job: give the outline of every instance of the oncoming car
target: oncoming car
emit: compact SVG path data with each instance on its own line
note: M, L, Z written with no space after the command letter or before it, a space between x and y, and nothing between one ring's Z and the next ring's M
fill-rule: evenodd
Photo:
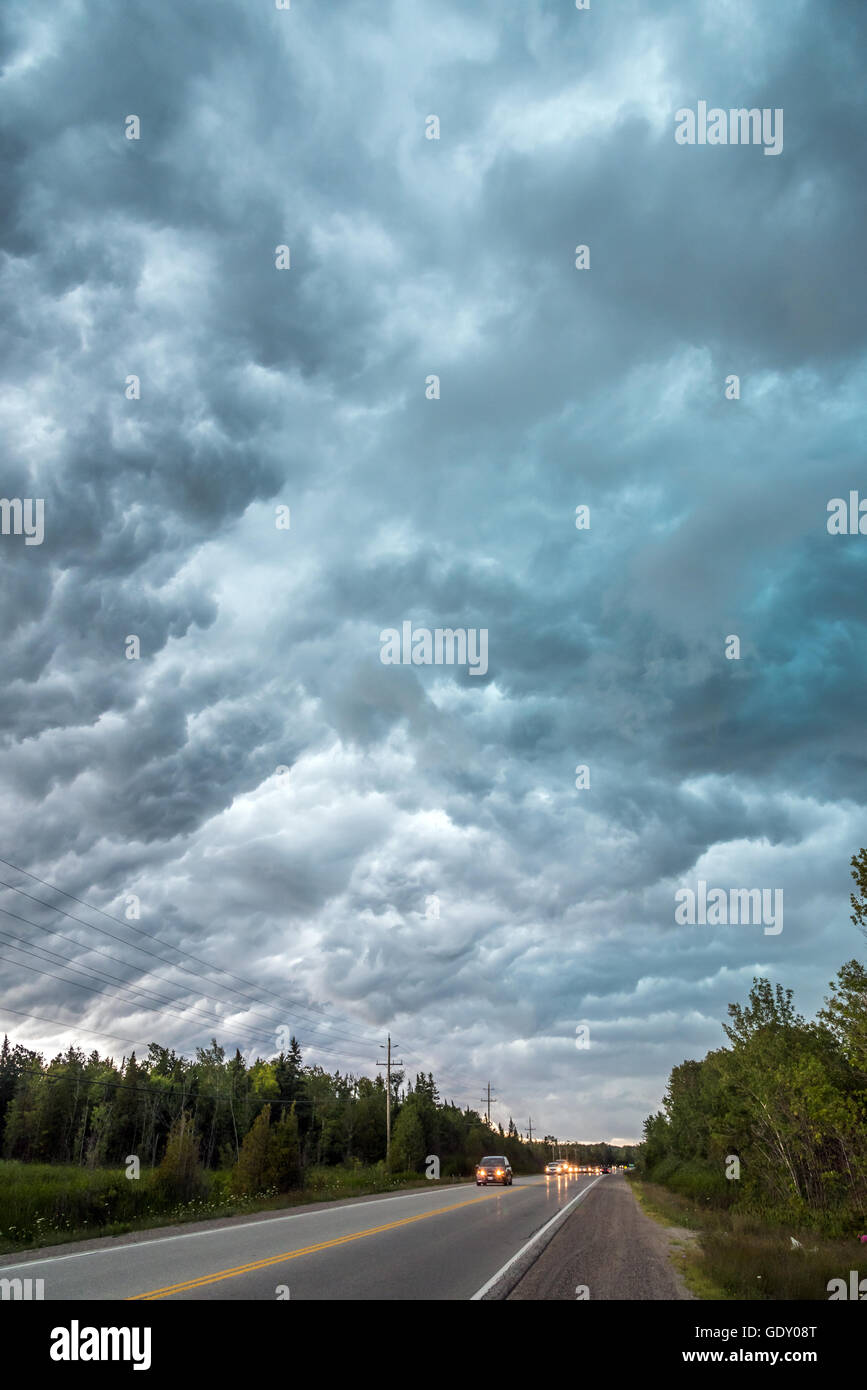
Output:
M545 1170L546 1176L561 1176L566 1170L566 1164L561 1161L552 1161L546 1165Z
M476 1185L485 1185L498 1182L504 1185L512 1185L513 1177L511 1165L505 1155L483 1157L476 1169Z

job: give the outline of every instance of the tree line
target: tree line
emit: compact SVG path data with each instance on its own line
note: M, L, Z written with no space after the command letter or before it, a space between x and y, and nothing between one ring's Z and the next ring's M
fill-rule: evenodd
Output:
M867 969L854 958L841 966L815 1019L807 1021L794 1007L792 990L755 977L746 1005L728 1005L729 1022L722 1025L729 1045L710 1052L700 1061L687 1060L672 1070L662 1109L645 1121L640 1167L648 1176L690 1196L788 1221L800 1221L835 1233L864 1228L867 1211ZM854 925L867 927L867 850L862 849L850 862L858 892L850 897Z
M133 1054L120 1061L72 1046L49 1061L5 1037L0 1052L0 1155L21 1161L74 1164L92 1168L122 1165L134 1154L146 1168L164 1165L177 1174L177 1190L185 1190L184 1167L241 1171L245 1189L296 1186L309 1166L381 1164L386 1158L386 1084L382 1076L370 1077L305 1065L299 1043L293 1037L287 1052L248 1065L238 1050L231 1056L214 1040L190 1059L154 1042L142 1061ZM442 1177L466 1176L485 1153L504 1153L517 1173L538 1172L555 1151L551 1139L524 1142L511 1118L507 1129L488 1125L479 1113L441 1098L432 1074L417 1074L413 1083L399 1071L392 1074L392 1139L389 1166L395 1172L423 1172L429 1155L437 1156ZM628 1162L628 1151L603 1144L563 1147L560 1152L580 1163Z

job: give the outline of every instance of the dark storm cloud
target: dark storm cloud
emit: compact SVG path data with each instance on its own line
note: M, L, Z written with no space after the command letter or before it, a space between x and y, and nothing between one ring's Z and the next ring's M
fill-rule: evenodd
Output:
M847 921L847 860L863 839L864 556L857 537L827 536L825 503L864 482L864 25L857 5L629 3L580 13L564 4L294 6L194 3L4 7L2 228L4 496L46 498L45 543L0 536L4 857L121 916L129 893L142 898L142 927L269 990L266 1018L292 1025L323 1065L373 1066L365 1038L398 1026L447 1093L471 1103L492 1044L503 1050L503 1117L545 1104L545 1129L636 1137L671 1065L722 1041L718 1019L763 970L799 988L804 1008L857 945ZM7 1006L192 1046L220 1028L83 992L7 965ZM785 887L786 930L680 928L673 921L674 891L696 880ZM673 113L698 101L785 109L785 151L677 146ZM380 664L380 631L402 624L489 629L489 673ZM225 1042L249 1045L250 1001L225 989L204 1006L194 982L167 967L180 1000L225 1018ZM95 969L90 928L72 924L73 943L41 943ZM325 1002L355 1041L331 1039L314 1001ZM727 634L741 634L742 662L723 659ZM591 245L591 271L573 269L576 244ZM131 981L148 963L118 946ZM742 400L723 398L728 373L741 375ZM574 789L576 764L591 766L591 790ZM276 505L292 505L291 530L275 529ZM440 115L441 141L423 139L428 114ZM125 660L127 635L141 637L142 661ZM286 243L293 269L275 271L275 246ZM591 1050L574 1046L580 1021L591 1023ZM591 530L575 530L576 505L591 507ZM141 140L123 138L130 113L141 117ZM441 400L424 398L428 375L440 376ZM141 400L124 397L128 375L141 378Z

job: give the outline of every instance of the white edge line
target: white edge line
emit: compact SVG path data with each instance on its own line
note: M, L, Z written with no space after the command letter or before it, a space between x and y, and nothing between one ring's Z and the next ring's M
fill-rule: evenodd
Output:
M446 1192L463 1192L469 1184L465 1183L427 1189L418 1188L406 1193L386 1195L367 1202L361 1197L339 1204L325 1202L315 1211L299 1211L235 1225L211 1226L205 1230L182 1232L169 1236L133 1241L108 1247L57 1255L5 1265L0 1255L0 1272L34 1267L62 1261L101 1255L116 1255L149 1248L159 1244L247 1229L290 1220L321 1216L326 1213L360 1209L361 1205L369 1206L409 1199L413 1197L442 1195ZM111 1236L101 1238L110 1241Z
M536 1244L551 1227L565 1218L574 1207L578 1205L589 1192L601 1179L602 1174L587 1187L577 1194L575 1198L557 1213L528 1241L472 1296L470 1301L479 1301L491 1289L520 1258L523 1254Z

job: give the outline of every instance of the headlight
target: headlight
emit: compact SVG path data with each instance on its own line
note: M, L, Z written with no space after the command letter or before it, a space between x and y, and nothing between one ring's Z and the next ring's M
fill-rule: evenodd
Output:
M504 1170L500 1169L496 1169L495 1176L504 1176Z

